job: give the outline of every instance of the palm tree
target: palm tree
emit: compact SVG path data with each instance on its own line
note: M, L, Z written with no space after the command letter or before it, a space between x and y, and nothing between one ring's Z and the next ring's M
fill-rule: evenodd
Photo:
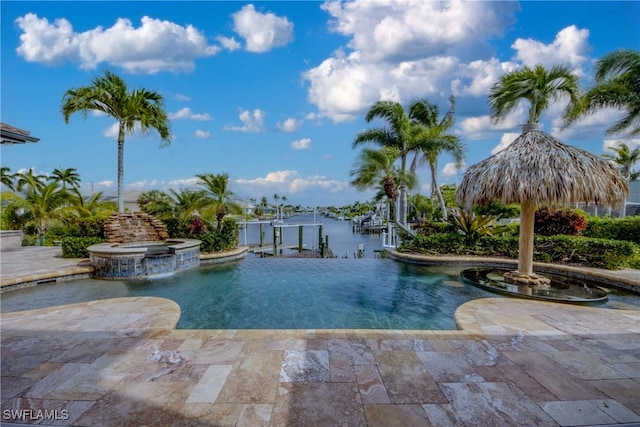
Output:
M195 175L200 179L199 185L205 188L204 192L209 199L209 203L203 209L214 211L217 222L217 231L220 232L223 218L229 213L242 214L242 207L232 199L234 195L228 187L229 176L225 173L215 175L210 173L206 174Z
M382 147L392 147L398 150L398 156L401 162L399 172L401 176L406 178L407 155L414 149L412 143L415 129L412 126L409 117L399 103L391 101L379 101L371 107L365 117L365 121L370 122L376 118L384 119L389 122L389 127L382 127L365 130L357 134L353 143L354 148L362 143L372 142ZM406 186L404 181L399 183L399 208L396 212L396 222L403 226L406 225L407 202L406 201Z
M53 170L52 174L49 178L49 180L58 182L62 184L63 189L67 190L67 183L73 188L78 188L81 181L80 176L77 172L77 168L68 168L64 169L60 168L57 168Z
M626 115L605 132L610 135L627 131L630 137L640 135L640 52L621 49L611 53L600 59L596 64L595 86L583 95L579 104L565 115L565 126L569 125L581 117L592 114L601 109L608 108L615 108L626 111Z
M569 111L579 103L580 97L578 82L578 78L568 67L557 65L548 70L537 64L533 69L526 67L504 75L493 85L489 98L489 102L491 110L491 119L494 124L502 122L516 107L522 99L528 100L530 104L527 124L533 124L538 123L542 112L547 109L550 103L568 95L570 102L566 110Z
M45 185L46 177L45 175L35 174L32 168L25 172L20 172L14 175L17 179L15 187L16 191L20 192L24 191L27 193L39 190Z
M7 187L10 191L14 191L15 187L14 186L14 181L15 175L11 173L11 171L9 167L3 166L1 167L0 168L0 175L1 183Z
M70 212L70 217L74 219L101 218L106 218L112 214L117 208L113 202L104 199L103 192L98 192L93 194L87 198L83 197L77 188L73 188L71 191L70 203L66 210Z
M6 192L2 192L2 201L10 203L7 209L14 211L22 211L21 217L25 220L25 224L32 224L37 228L38 234L42 236L46 231L49 219L58 216L62 213L62 209L71 201L70 193L58 186L58 182L50 182L52 183L39 185L30 189L23 195L18 193Z
M141 211L158 218L166 218L172 216L174 202L168 194L160 190L150 190L140 194L136 201Z
M425 99L414 102L409 109L409 116L413 123L420 127L420 131L414 138L414 148L420 153L415 157L411 167L411 173L415 172L418 160L422 157L429 165L431 173L431 200L435 202L436 198L440 205L442 218L446 220L448 210L437 182L437 158L444 152L448 152L453 156L457 167L461 169L464 158L464 149L459 137L446 132L454 125L455 99L452 95L449 99L451 106L448 112L439 121L439 107Z
M159 93L142 88L129 91L124 80L109 71L105 71L105 76L93 78L92 85L68 90L63 97L62 113L66 124L73 113L80 112L85 119L89 111L98 111L115 118L118 124L118 212L124 212L124 149L125 135L134 131L135 125L139 124L142 131L147 132L152 128L156 130L164 142L170 143L170 128L168 118L164 106L164 99Z
M617 147L610 147L610 149L618 155L605 154L601 156L617 164L622 175L627 181L631 181L637 179L640 172L632 172L633 167L640 159L640 147L636 147L633 151L624 143L620 143Z
M365 190L373 188L378 190L374 200L379 201L385 196L395 205L398 200L400 183L402 183L410 188L415 184L414 175L406 175L396 166L395 162L399 155L399 150L394 147L383 147L379 149L366 148L361 151L356 168L349 174L355 178L349 183L359 190Z
M187 219L191 218L198 213L201 208L206 205L206 195L204 191L200 190L198 191L181 189L180 192L170 189L171 196L170 201L172 205L176 207L177 214L180 219Z

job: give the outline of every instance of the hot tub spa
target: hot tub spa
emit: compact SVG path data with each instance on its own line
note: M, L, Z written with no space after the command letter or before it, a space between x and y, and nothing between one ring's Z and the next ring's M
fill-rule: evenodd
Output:
M192 239L173 239L160 242L138 242L123 244L104 243L90 246L88 251L90 255L90 263L94 268L93 277L103 279L119 280L124 279L136 279L147 277L166 275L196 267L200 265L200 240Z

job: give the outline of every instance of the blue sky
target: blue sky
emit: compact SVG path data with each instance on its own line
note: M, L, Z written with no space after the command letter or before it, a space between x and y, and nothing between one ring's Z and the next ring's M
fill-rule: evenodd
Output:
M451 93L457 98L455 131L466 145L466 166L482 160L514 140L529 108L524 102L500 127L489 124L487 98L490 87L501 75L522 66L566 64L578 74L585 88L592 84L593 64L598 58L620 48L640 50L640 2L591 1L455 2L360 0L349 2L286 1L278 2L101 2L1 1L1 121L31 131L40 143L1 147L1 164L14 172L30 168L48 174L55 168L76 167L82 179L83 189L115 194L117 153L112 119L102 116L73 116L66 125L59 110L65 90L86 85L108 68L125 79L131 88L144 87L162 93L171 121L173 142L163 149L156 133L128 135L125 145L125 183L127 191L194 187L196 174L228 172L232 190L242 199L286 196L290 203L306 206L339 205L371 199L373 192L358 192L348 184L360 150L351 148L356 133L379 123L366 124L364 116L371 105L382 98L406 104L424 96L446 112ZM541 118L544 130L572 145L600 154L623 140L605 136L605 130L621 113L605 110L561 132L559 117L567 102L559 101ZM447 155L439 160L438 183L458 183L465 169L456 170ZM420 192L429 196L430 180L426 165L419 170ZM640 144L640 140L625 140L631 147Z

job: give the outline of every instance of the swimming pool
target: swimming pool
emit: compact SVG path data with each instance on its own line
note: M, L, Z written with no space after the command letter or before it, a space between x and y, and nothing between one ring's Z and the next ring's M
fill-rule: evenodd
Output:
M388 329L455 329L453 313L459 305L472 299L495 295L457 281L459 269L437 269L403 264L383 259L309 259L259 258L249 255L245 260L223 265L201 267L163 278L122 281L109 281L90 279L40 286L2 293L2 312L14 311L109 298L132 296L156 296L171 299L182 308L178 328L193 329L331 329L337 328Z
M458 306L472 299L500 296L459 281L459 272L468 266L431 267L400 263L385 259L308 259L260 258L250 255L244 260L222 265L204 266L163 278L121 281L110 281L91 279L33 287L3 293L1 300L2 312L7 312L110 298L133 296L151 296L164 297L174 301L181 307L181 316L177 327L184 329L410 329L451 330L456 329L453 315ZM627 308L631 304L638 304L637 296L618 296L614 293L604 306Z

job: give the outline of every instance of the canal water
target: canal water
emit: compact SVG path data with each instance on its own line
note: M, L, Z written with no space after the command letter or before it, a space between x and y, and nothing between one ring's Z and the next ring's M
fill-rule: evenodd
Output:
M299 237L299 225L303 226L303 244L305 249L318 249L320 228L322 232L322 240L328 239L329 247L336 258L357 258L359 245L364 245L364 258L376 258L382 247L382 236L378 234L363 234L353 231L353 225L350 221L327 218L319 214L314 215L310 213L293 216L284 220L282 229L282 246L298 245ZM240 229L239 239L240 245L256 245L260 243L260 224L249 222L247 226ZM274 232L273 227L270 223L263 223L263 245L272 249Z

